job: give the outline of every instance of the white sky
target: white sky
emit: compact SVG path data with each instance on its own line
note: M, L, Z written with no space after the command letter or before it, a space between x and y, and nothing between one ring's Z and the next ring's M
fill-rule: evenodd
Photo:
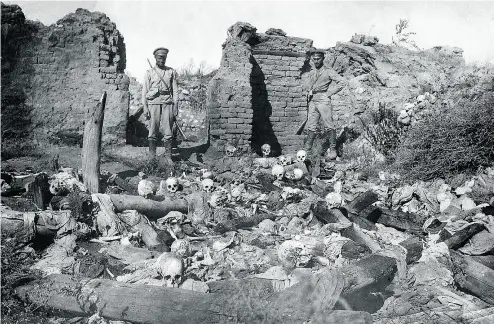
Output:
M390 1L386 2L324 1L179 1L5 1L21 5L27 19L40 21L46 25L52 24L65 15L79 8L103 12L115 23L125 40L127 52L127 72L141 80L148 65L146 58L152 59L153 48L163 46L171 49L166 64L177 69L185 65L192 59L197 66L202 60L212 67L218 67L221 59L221 44L225 41L227 28L238 21L246 21L255 26L259 32L264 32L269 28L282 28L288 35L313 39L315 47L326 48L332 46L338 41L349 41L354 32L377 36L381 43L389 44L395 31L394 25L401 19L409 19L410 31L416 32L414 39L420 48L428 48L439 45L462 47L466 61L494 62L494 2L424 2L412 1L408 2Z

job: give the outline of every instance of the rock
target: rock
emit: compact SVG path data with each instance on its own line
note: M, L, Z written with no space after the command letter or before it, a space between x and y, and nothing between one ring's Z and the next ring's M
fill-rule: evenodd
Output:
M257 38L257 34L256 33L257 29L255 27L248 23L244 22L238 22L228 28L228 33L229 39L236 39L246 43L252 42L253 40Z
M426 96L424 95L418 95L420 96L416 96L418 97L416 98L419 103L424 101L426 100Z
M205 293L209 292L209 287L207 283L206 282L198 281L190 278L186 280L185 280L180 287L182 289Z
M282 29L270 28L264 33L268 35L281 36L286 36L287 34Z
M468 197L466 197L461 200L461 206L462 210L469 210L475 208L476 206L475 202L470 198Z

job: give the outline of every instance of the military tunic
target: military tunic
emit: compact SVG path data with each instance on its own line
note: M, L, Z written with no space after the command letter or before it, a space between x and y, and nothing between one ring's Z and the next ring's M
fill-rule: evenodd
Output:
M142 101L143 105L148 107L150 113L149 130L148 140L158 140L160 131L163 135L163 139L167 140L172 138L172 130L174 119L173 108L178 102L178 95L177 74L175 70L169 67L162 69L157 66L146 71L144 81L142 92Z
M333 118L333 111L331 103L331 96L341 91L346 84L345 79L332 69L324 65L319 69L312 69L309 73L306 87L309 95L308 120L306 126L306 131L315 132L318 130L321 119L326 129L335 129Z

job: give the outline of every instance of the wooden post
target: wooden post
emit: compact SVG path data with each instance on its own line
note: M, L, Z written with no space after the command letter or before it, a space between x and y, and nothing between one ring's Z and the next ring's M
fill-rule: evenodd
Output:
M83 182L91 193L99 193L100 160L102 127L104 119L104 109L105 109L107 93L105 91L93 112L90 119L86 122L83 139L82 162Z

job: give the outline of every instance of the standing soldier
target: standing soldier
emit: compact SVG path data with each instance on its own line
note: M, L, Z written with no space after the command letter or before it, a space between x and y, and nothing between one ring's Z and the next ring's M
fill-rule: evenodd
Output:
M172 165L172 138L173 134L172 130L173 124L178 113L178 97L177 74L175 70L165 65L169 50L165 48L157 48L153 53L157 64L145 73L142 96L143 110L146 119L149 120L149 133L148 137L149 147L149 153L152 158L156 157L156 149L160 130L162 134L165 150L164 157L167 164Z
M312 155L312 148L321 119L324 128L329 131L329 143L330 147L329 157L335 160L337 156L336 147L336 127L333 121L333 111L331 103L331 96L339 92L344 88L346 81L334 70L324 65L324 51L320 50L313 50L311 57L315 67L308 74L307 94L308 106L308 117L306 127L308 134L306 141L306 150L309 155Z

